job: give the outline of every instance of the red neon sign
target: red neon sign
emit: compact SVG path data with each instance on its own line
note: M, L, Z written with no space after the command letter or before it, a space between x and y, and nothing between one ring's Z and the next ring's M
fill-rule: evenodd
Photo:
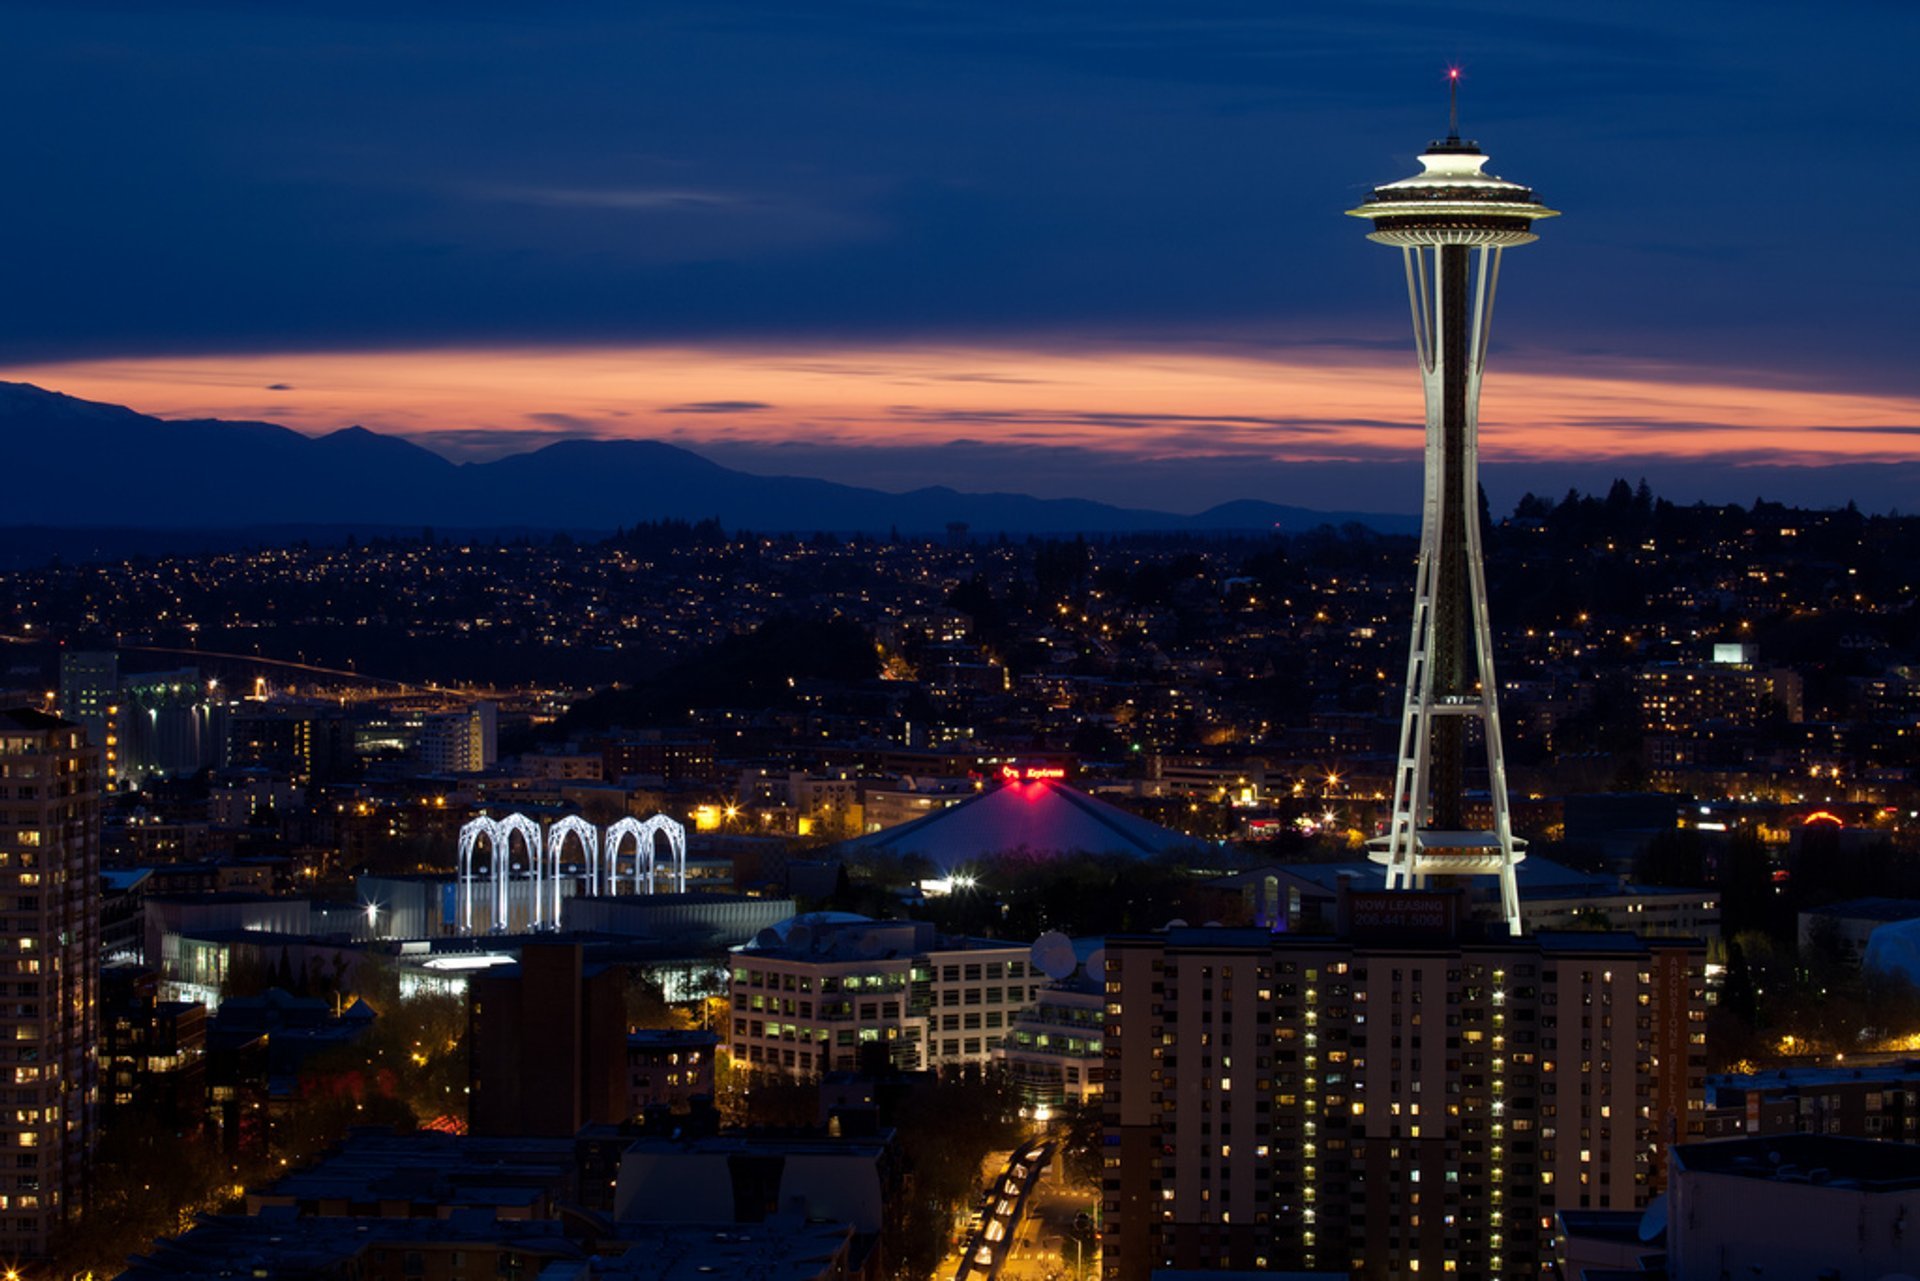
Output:
M1066 768L1057 766L1030 766L1022 768L1007 763L1000 768L1000 777L1007 781L1064 780L1067 776Z

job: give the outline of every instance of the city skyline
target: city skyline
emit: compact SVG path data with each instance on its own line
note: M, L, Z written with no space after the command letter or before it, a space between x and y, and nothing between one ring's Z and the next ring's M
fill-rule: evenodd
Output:
M0 445L22 479L0 524L0 1012L0 1280L224 1281L239 1274L568 1281L1147 1281L1265 1274L1352 1281L1906 1277L1920 1198L1920 570L1920 382L1906 348L1919 261L1886 211L1909 194L1904 10L1618 6L1126 0L654 1L559 6L0 0L12 42Z
M1577 21L1490 4L1447 17L1309 10L1273 17L1226 6L1177 17L1154 5L1045 17L986 7L774 16L746 7L551 16L204 9L166 21L18 7L31 67L7 89L20 138L17 283L23 304L0 324L14 357L1 374L163 415L268 418L314 433L357 423L479 458L561 435L647 435L741 466L903 490L938 480L976 490L1013 472L1032 493L1200 508L1230 498L1328 492L1358 507L1371 478L1417 491L1417 415L1393 318L1368 305L1391 273L1350 244L1324 193L1356 192L1445 128L1444 66L1464 67L1464 132L1499 131L1503 158L1581 211L1507 300L1486 439L1491 481L1517 494L1644 473L1673 497L1898 505L1876 466L1920 461L1920 399L1897 323L1915 258L1872 211L1911 179L1880 161L1898 150L1895 56L1899 13L1743 22L1633 9ZM1810 181L1755 183L1769 150L1817 157ZM81 85L94 112L48 111Z

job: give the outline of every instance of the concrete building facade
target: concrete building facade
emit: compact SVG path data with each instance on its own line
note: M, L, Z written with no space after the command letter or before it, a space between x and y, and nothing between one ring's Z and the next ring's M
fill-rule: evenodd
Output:
M797 926L782 938L758 942L734 954L731 990L731 1053L736 1064L806 1076L861 1067L864 1046L883 1045L892 1064L905 1071L987 1064L1019 1012L1037 999L1042 978L1030 966L1028 945L986 940L936 938L929 922L854 919Z
M1672 1281L1714 1281L1725 1276L1756 1280L1821 1278L1837 1281L1881 1281L1913 1274L1916 1259L1915 1224L1920 1222L1920 1146L1823 1136L1793 1135L1686 1144L1674 1149L1668 1205L1665 1274Z
M1651 943L1627 935L1569 934L1480 942L1454 935L1446 893L1365 895L1344 938L1282 937L1260 930L1184 929L1109 939L1106 951L1104 1269L1109 1281L1141 1281L1162 1267L1351 1269L1359 1277L1402 1277L1420 1271L1486 1279L1537 1275L1557 1207L1638 1208L1658 1189L1664 1147L1698 1132L1704 1104L1704 951L1698 945Z
M586 963L579 944L531 942L522 946L520 964L473 974L468 985L469 1123L474 1135L569 1137L588 1124L625 1120L627 1103L624 975L618 967Z

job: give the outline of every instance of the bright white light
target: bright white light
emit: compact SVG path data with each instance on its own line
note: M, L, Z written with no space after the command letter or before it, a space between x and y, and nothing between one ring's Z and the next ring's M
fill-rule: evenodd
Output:
M519 834L527 851L527 877L533 881L532 928L559 928L563 849L568 835L577 837L585 855L584 885L587 893L620 892L619 855L628 836L634 838L630 882L637 893L644 872L647 893L660 892L656 883L655 834L665 833L673 862L669 882L672 893L686 892L686 839L684 826L661 814L645 821L623 818L601 833L577 815L557 820L543 838L538 822L519 812L498 820L479 815L460 829L456 872L460 897L460 925L462 933L472 933L475 887L480 878L472 867L478 844L484 838L490 851L486 875L493 907L491 929L504 932L508 918L508 884L512 877L510 846L514 834Z
M493 953L473 953L432 957L421 963L424 968L445 971L461 971L483 969L505 964L511 964L513 959L510 955Z

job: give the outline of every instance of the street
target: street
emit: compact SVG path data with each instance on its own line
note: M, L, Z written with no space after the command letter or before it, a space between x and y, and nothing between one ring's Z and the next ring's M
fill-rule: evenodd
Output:
M960 1253L953 1259L953 1281L994 1281L1002 1275L1015 1275L1002 1270L1019 1250L1028 1206L1043 1177L1053 1146L1041 1141L1033 1141L1016 1148L998 1170L980 1213L980 1226L968 1236Z

